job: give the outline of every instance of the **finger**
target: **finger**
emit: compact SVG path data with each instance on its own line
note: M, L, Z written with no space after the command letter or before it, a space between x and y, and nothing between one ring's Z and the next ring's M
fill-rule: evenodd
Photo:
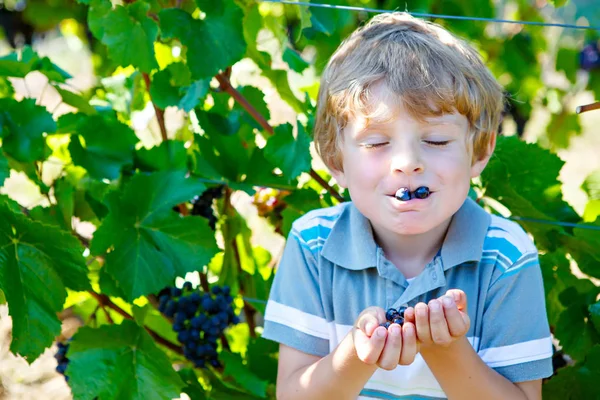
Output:
M362 312L358 319L357 324L358 329L362 330L370 338L377 327L378 327L381 322L385 321L385 314L381 308L375 307L369 307Z
M431 334L432 339L434 343L441 345L448 345L451 343L452 339L449 332L441 302L436 299L429 301L429 319Z
M446 296L451 296L453 297L458 309L461 311L466 312L467 310L467 300L466 293L463 291L459 289L451 289L446 292Z
M403 333L402 342L403 342L399 364L402 365L409 365L413 362L415 357L417 353L417 341L416 332L414 324L405 320L405 322L402 328Z
M414 324L415 324L415 311L413 307L409 307L405 310L404 317L405 322L410 322Z
M452 337L460 337L466 334L468 330L468 326L466 324L462 314L458 309L454 300L455 297L447 296L442 297L442 301L445 319L447 324L448 331Z
M398 364L402 347L402 327L397 324L393 324L388 328L388 332L384 348L377 363L380 368L387 370L393 370Z
M375 364L379 359L382 351L384 347L387 335L387 330L383 327L376 327L371 337L367 336L362 330L356 329L353 334L353 339L355 347L355 350L359 359L365 363L371 365Z
M424 303L419 303L415 305L416 324L416 332L418 340L425 344L430 344L432 340L430 331L429 320L429 313L428 306Z

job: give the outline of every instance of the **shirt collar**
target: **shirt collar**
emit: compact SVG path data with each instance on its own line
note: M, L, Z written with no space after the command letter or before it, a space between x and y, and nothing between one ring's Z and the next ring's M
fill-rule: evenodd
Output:
M332 228L331 232L325 242L321 252L322 256L337 265L353 270L360 270L377 266L377 252L378 246L375 242L370 221L350 202L344 207L340 216ZM471 199L467 197L464 203L452 218L441 251L441 258L444 270L469 261L479 261L482 255L484 239L491 220L491 216Z

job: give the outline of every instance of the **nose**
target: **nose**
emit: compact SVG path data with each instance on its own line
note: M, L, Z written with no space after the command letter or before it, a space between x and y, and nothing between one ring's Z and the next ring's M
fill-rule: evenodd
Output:
M398 171L408 175L422 173L424 170L424 164L421 153L418 147L412 146L403 146L403 148L394 149L394 151L391 162L391 169L393 173Z

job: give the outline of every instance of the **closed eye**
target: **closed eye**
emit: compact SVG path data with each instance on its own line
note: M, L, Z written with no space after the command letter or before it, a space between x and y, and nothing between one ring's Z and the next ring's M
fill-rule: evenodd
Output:
M434 146L443 146L447 145L450 141L449 140L445 141L427 141L426 139L425 143Z
M381 143L368 143L361 145L365 148L368 149L372 149L381 147L387 144L388 144L388 142L385 142Z

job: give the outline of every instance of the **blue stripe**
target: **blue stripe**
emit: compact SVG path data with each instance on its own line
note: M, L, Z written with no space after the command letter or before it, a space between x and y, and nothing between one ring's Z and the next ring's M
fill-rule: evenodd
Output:
M311 240L321 238L326 241L331 231L331 228L326 227L319 225L308 229L306 229L299 232L302 239L306 244Z
M484 251L487 250L494 249L501 253L509 259L510 259L512 264L519 260L523 253L516 248L511 242L504 238L490 237L486 237L484 243Z
M445 398L435 397L415 395L410 395L402 396L394 395L390 393L378 390L370 389L363 389L359 395L361 396L377 398L384 399L394 399L417 400L434 400L447 399Z

